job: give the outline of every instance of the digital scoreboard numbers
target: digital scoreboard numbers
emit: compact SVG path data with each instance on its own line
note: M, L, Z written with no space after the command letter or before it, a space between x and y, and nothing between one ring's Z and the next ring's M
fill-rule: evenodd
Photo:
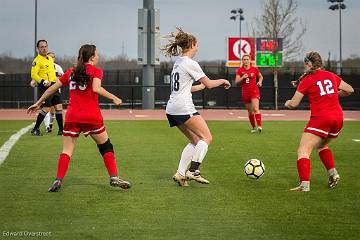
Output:
M275 39L277 40L270 38L257 38L256 41L256 66L261 67L281 67L283 64L283 47L282 40L281 38Z

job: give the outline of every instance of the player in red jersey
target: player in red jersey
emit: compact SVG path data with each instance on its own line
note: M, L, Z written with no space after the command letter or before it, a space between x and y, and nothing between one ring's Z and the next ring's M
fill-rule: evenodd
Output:
M235 83L241 83L242 87L242 100L245 106L248 111L248 115L250 123L252 127L251 133L257 132L255 127L257 124L257 129L260 133L262 130L261 114L259 108L260 93L258 87L262 86L263 77L258 68L251 66L250 55L245 54L242 58L242 62L243 66L237 69ZM256 82L257 76L258 78L258 82Z
M352 87L335 74L322 69L322 60L320 54L312 51L306 54L304 61L305 72L298 80L292 83L297 86L297 90L291 100L286 101L285 107L292 109L297 107L305 94L307 96L310 104L311 116L309 121L305 128L301 138L297 153L298 153L297 167L300 181L300 185L290 190L297 191L310 191L310 155L313 149L317 149L320 158L327 170L329 175L328 186L331 188L335 187L340 179L340 177L335 167L333 155L328 145L331 139L338 136L343 125L343 114L338 97L348 96L354 92Z
M119 105L123 102L119 98L105 90L101 85L103 73L101 69L95 67L99 59L99 55L95 45L91 45L85 44L80 49L76 67L68 70L55 84L48 88L37 102L28 108L27 113L34 112L40 108L42 102L54 93L63 85L69 86L70 98L66 114L63 135L63 149L58 161L57 177L53 184L48 191L53 192L58 191L61 187L63 178L65 177L77 138L82 131L85 136L89 135L95 141L102 156L110 178L110 185L114 187L119 187L125 189L130 188L130 183L119 178L113 148L103 123L103 118L99 108L98 95L102 96L113 101L114 105Z

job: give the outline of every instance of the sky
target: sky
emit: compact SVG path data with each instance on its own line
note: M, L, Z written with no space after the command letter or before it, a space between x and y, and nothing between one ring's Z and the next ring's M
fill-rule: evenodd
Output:
M38 39L47 39L49 43L49 50L56 52L57 56L75 56L80 46L86 43L95 44L102 55L110 58L125 54L131 59L137 59L137 15L138 9L143 7L143 0L38 0ZM167 34L179 26L196 36L199 42L199 51L196 57L197 60L226 60L226 38L239 35L239 22L230 20L230 10L241 7L244 11L243 36L249 36L249 27L255 17L261 14L261 0L154 0L155 8L160 9L160 32L162 36ZM0 54L7 54L16 57L34 56L34 0L0 0ZM327 58L328 52L331 52L331 58L336 60L339 56L339 11L332 11L327 8L331 5L325 0L298 0L298 8L296 14L306 24L307 28L303 43L305 51L314 50ZM342 13L343 45L343 59L347 58L354 54L360 56L360 32L357 25L360 21L360 0L344 0L347 7ZM302 59L302 55L298 55L298 59Z

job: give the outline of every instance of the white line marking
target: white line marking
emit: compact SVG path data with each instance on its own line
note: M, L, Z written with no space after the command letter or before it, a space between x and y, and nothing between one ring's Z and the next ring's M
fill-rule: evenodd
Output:
M34 123L31 124L19 130L18 132L14 134L1 146L0 151L0 165L4 162L9 153L11 149L20 138L23 135L27 132L29 131L29 129L33 127Z
M360 139L351 139L355 142L360 142Z
M263 116L267 116L280 117L286 116L286 114L262 114Z
M148 115L135 115L136 118L143 118L148 117Z

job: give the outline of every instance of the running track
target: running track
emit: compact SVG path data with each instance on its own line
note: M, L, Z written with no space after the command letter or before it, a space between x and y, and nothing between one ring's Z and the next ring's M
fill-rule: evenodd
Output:
M166 120L165 111L163 110L134 110L124 109L120 110L115 109L111 110L102 110L103 116L105 120ZM282 120L286 121L299 120L309 120L310 110L282 110L278 111L272 110L262 110L262 120L267 121ZM205 120L231 120L229 121L242 120L247 121L248 118L246 110L230 109L215 110L211 109L207 110L199 110L199 113L203 116ZM35 114L31 115L27 115L25 109L0 109L0 120L35 120ZM344 111L344 116L346 121L360 121L360 111Z

